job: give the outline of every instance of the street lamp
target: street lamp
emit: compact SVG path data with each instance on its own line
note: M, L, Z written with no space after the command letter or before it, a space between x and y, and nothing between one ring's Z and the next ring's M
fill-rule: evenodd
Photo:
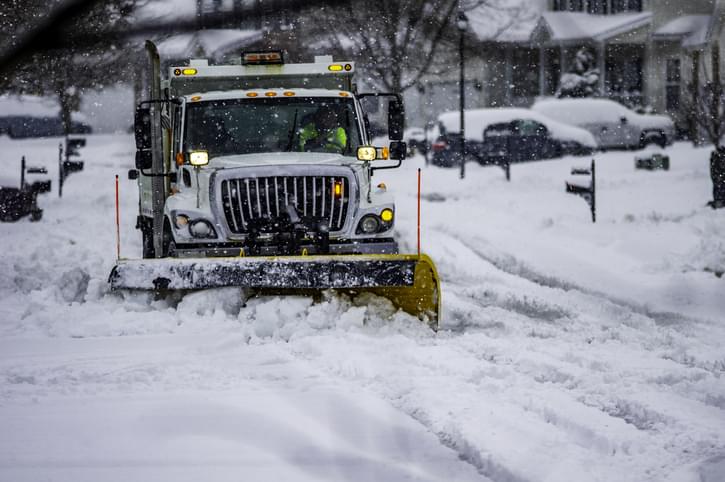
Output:
M465 121L464 117L465 101L465 93L464 44L464 40L465 34L468 28L468 19L463 10L459 7L456 21L456 25L459 31L459 47L460 69L460 79L459 83L460 91L460 124L461 146L460 175L461 179L465 178L466 144L465 135Z

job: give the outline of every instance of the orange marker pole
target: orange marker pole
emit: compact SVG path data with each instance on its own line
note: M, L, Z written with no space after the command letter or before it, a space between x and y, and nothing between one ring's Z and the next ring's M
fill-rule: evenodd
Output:
M422 169L418 168L417 189L417 246L418 258L421 254L421 242L420 238L421 222L421 170Z
M117 252L117 259L120 259L120 221L119 198L119 177L117 174L115 177L115 202L116 224L116 230Z

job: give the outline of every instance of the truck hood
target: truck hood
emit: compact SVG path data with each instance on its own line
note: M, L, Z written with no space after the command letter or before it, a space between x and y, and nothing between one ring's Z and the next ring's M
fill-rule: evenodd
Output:
M355 157L347 156L343 156L339 154L306 152L282 152L278 153L259 153L240 155L221 156L212 158L209 163L209 167L218 169L259 166L298 164L316 164L347 165L360 162Z

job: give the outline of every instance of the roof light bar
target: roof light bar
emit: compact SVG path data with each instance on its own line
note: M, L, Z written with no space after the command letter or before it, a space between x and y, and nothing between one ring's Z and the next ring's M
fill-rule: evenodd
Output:
M243 52L242 57L242 65L265 65L284 64L283 54L282 51L269 51L265 52Z

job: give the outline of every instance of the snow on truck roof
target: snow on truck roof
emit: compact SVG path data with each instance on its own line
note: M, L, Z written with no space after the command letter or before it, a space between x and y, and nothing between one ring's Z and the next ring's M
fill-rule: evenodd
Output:
M545 125L555 139L575 141L585 146L596 147L597 143L592 134L585 130L580 128L564 124L532 110L523 108L489 108L487 109L473 109L465 111L466 133L466 138L482 142L484 131L489 125L509 122L520 119L527 120L533 120ZM460 132L460 111L452 111L441 114L438 119L447 132L455 133Z
M241 89L225 91L215 91L190 94L184 96L187 102L197 102L236 99L243 98L252 100L263 98L288 97L327 97L338 98L353 97L353 93L342 90L293 88L285 89L279 89Z

